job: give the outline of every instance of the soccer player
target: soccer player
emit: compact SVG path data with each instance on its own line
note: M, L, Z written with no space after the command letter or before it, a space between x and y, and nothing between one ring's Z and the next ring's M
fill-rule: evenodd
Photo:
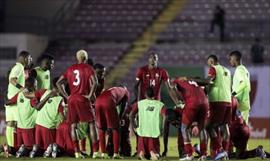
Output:
M77 123L82 122L86 122L89 124L90 134L92 142L94 154L93 153L93 158L96 158L98 155L98 144L97 135L94 118L93 114L90 108L91 104L90 100L93 99L96 88L98 83L94 69L90 65L86 64L88 56L87 52L84 50L80 50L76 53L77 63L69 67L63 75L58 79L57 86L60 92L65 98L68 102L68 107L67 120L71 125L71 133L74 145L75 157L79 158L83 157L80 152L78 141L76 134L76 127ZM70 91L70 96L65 92L63 85L67 81Z
M7 94L7 99L11 99L13 97L20 91L24 89L25 83L25 78L24 67L31 64L32 60L32 58L30 54L26 51L21 51L17 59L16 65L14 65L8 75L8 81L9 79ZM6 106L5 107L5 113L7 125L6 128L6 137L7 143L9 147L15 147L15 142L14 138L17 136L15 136L17 117L17 105L8 105Z
M17 127L17 145L20 146L19 150L17 151L16 156L17 158L28 154L32 148L32 147L35 143L35 123L37 112L36 108L37 99L30 99L28 98L23 94L28 93L35 93L36 89L36 81L34 78L30 77L25 81L25 85L26 89L23 91L19 92L7 102L8 105L15 104L17 104L18 109L17 118L18 116Z
M132 127L135 129L138 135L138 145L137 152L139 156L140 159L145 160L145 158L151 158L151 160L158 160L160 156L160 150L159 137L161 133L160 124L163 115L163 125L165 121L166 108L165 108L163 103L155 99L156 94L155 96L154 88L152 87L148 87L145 92L146 96L145 95L146 99L141 100L136 104L134 106L130 114L130 118ZM135 116L138 112L138 127L135 121Z
M183 139L181 131L181 125L182 111L184 111L180 108L177 107L173 109L167 109L166 116L165 124L163 134L163 136L164 150L162 154L162 157L166 157L167 156L168 146L168 140L170 128L170 124L171 125L175 126L178 130L178 151L179 157L182 157L183 153L184 145Z
M229 137L229 129L228 124L231 118L231 75L229 70L223 66L219 64L218 59L216 55L210 55L207 59L207 63L209 67L208 75L209 87L208 96L210 108L210 116L208 124L208 130L211 140L211 156L220 158L222 156L226 157L228 152L230 135ZM220 128L222 136L224 149L222 150L221 140L216 132Z
M154 89L154 98L158 100L160 100L160 96L161 86L162 82L164 82L168 90L170 89L170 85L169 78L167 71L165 69L158 67L158 56L156 53L152 52L151 51L148 61L148 65L142 67L137 70L136 78L135 91L135 96L137 97L137 101L144 99L145 99L145 97L146 89L149 87L153 87Z
M53 81L53 89L51 90L41 90L35 94L41 101L35 106L39 109L40 109L37 113L36 123L35 128L35 144L30 154L31 159L32 158L41 155L42 153L44 157L48 157L50 155L50 151L45 151L49 145L55 143L56 132L56 128L63 118L64 103L62 97L58 95L58 91L56 85L58 78L54 78ZM56 97L51 97L51 96L55 96Z
M243 159L258 157L265 159L266 157L266 155L261 145L259 146L255 149L247 151L247 146L248 140L250 136L250 131L249 127L241 115L237 106L239 105L236 98L234 97L233 96L232 103L232 117L230 127L231 139L230 137L231 143L231 145L233 145L236 149L236 153L231 153L230 157L230 158ZM233 150L231 146L231 151Z
M54 58L52 56L48 55L42 55L39 59L40 66L36 67L31 71L30 75L35 78L36 78L37 82L37 88L40 89L50 89L51 87L50 71L54 66Z
M97 76L98 82L97 88L95 93L96 97L98 97L104 89L105 79L106 69L104 65L98 63L94 65L94 68Z
M209 108L207 96L205 95L204 91L195 81L189 80L186 77L180 78L174 80L173 82L175 86L173 91L171 91L177 94L178 95L169 95L172 97L179 95L177 96L179 97L172 98L176 103L176 105L184 109L183 110L181 124L181 130L184 142L184 156L179 160L192 160L193 158L193 148L191 144L191 138L190 134L191 126L193 122L198 122L198 126L200 133L200 148L201 150L200 159L205 159L207 154L207 136L205 128L206 128L206 123L208 116ZM184 105L183 105L181 100L176 101L181 97L184 103Z
M96 114L96 118L99 136L100 141L101 157L105 159L109 157L106 153L105 144L106 143L105 138L105 134L107 129L111 129L112 130L112 134L114 150L113 158L115 159L119 159L121 158L119 154L119 123L121 119L128 102L129 98L129 93L126 87L113 87L104 91L96 100L95 104ZM117 110L117 106L119 106L119 115L117 111Z
M250 75L248 71L244 65L242 63L242 54L238 51L235 51L231 52L229 57L229 61L232 67L236 68L235 71L233 78L232 89L233 90L232 95L236 97L238 101L239 105L239 107L238 107L246 123L248 124L249 115L250 107L250 98L249 94L251 90L250 77Z

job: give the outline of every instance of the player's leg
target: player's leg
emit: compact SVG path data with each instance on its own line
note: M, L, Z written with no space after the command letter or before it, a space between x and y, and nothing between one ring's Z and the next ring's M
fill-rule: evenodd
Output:
M121 128L120 134L121 132L120 137L120 155L124 156L131 157L131 146L129 132L130 134L129 129L123 128L122 130Z
M74 151L75 153L75 157L77 158L81 158L83 157L80 152L79 141L76 130L77 130L77 123L78 123L83 120L80 120L80 113L85 111L79 111L81 110L80 107L84 108L85 104L85 103L80 100L81 99L80 96L70 96L69 100L68 101L68 117L67 119L68 121L71 125L71 136L73 144Z
M225 106L222 108L225 108L224 120L220 128L221 129L222 137L223 141L222 142L223 150L227 152L228 152L230 144L230 132L229 127L228 125L231 120L232 113L232 109L231 106Z
M107 128L112 130L113 147L114 151L113 158L117 159L121 158L119 154L119 126L120 128L119 121L120 123L119 118L116 108L116 105L112 102L114 101L109 101L107 104L107 106L104 106L103 111L104 115L105 113Z
M207 155L207 141L208 143L207 136L206 127L206 123L208 119L208 113L209 111L208 104L203 104L205 105L201 105L200 108L199 112L197 113L198 119L199 136L200 140L200 158L201 160L205 160Z
M159 160L160 156L160 147L159 138L148 138L148 147L149 147L148 151L150 151L151 160Z
M107 133L106 131L107 135L107 139L106 150L107 154L111 157L112 157L114 152L113 148L114 150L113 145L113 134L111 129L107 129Z
M96 125L94 121L93 121L89 123L90 135L92 141L93 153L93 159L95 155L98 155L99 147L99 142L97 134L97 130Z
M36 125L35 128L35 145L33 145L32 151L31 151L29 156L30 158L34 158L34 157L38 156L38 152L40 155L41 148L45 147L44 146L44 137L42 135L42 127L38 125Z
M210 109L210 114L209 121L207 126L207 130L210 137L210 145L211 157L213 158L221 151L222 147L220 136L217 132L219 129L219 125L221 125L223 118L218 117L224 112L219 108L219 106L214 103L209 103Z
M144 160L146 160L147 151L146 150L147 142L145 142L145 138L143 137L138 136L137 139L137 152L139 159Z
M189 105L185 105L183 112L182 118L181 131L184 142L184 156L179 160L188 160L193 159L193 155L192 157L193 152L193 148L191 142L191 135L189 129L190 131L190 126L192 123L196 114L196 113L195 109L191 109Z
M99 140L99 144L101 152L102 157L106 158L106 146L105 148L106 142L106 129L107 131L106 117L103 111L103 102L96 101L96 122L98 129ZM98 154L99 153L94 153L93 156L93 158L95 158L99 157ZM90 136L92 141L92 137L95 139L95 136ZM94 147L94 143L92 146ZM92 130L94 130L93 128ZM91 129L90 130L91 132Z
M16 134L17 115L17 106L5 106L6 125L6 136L7 144L10 148L11 147L15 148L16 146L16 141L15 143L16 139L15 138L17 137Z

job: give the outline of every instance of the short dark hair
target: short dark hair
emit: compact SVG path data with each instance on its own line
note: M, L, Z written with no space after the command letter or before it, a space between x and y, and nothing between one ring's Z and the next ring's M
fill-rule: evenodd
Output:
M87 59L87 64L93 66L94 64L93 60L90 58Z
M42 55L38 58L38 62L42 62L44 60L54 60L54 57L48 54L44 54Z
M230 56L235 56L238 62L239 61L242 59L242 55L241 52L236 50L237 51L232 51L230 54Z
M33 85L35 83L36 79L35 78L30 76L31 77L29 77L25 80L25 84L29 85Z
M218 62L218 57L215 55L209 55L207 59L208 61L208 59L212 59L216 62Z
M27 51L22 51L19 53L19 57L21 57L25 58L29 56L31 54Z
M152 87L148 87L146 90L146 94L149 98L153 98L154 96L154 88Z
M105 66L99 63L97 63L94 65L94 69L104 69L105 67Z
M56 84L59 79L59 77L54 77L52 81L53 88L54 86L56 89L57 85Z

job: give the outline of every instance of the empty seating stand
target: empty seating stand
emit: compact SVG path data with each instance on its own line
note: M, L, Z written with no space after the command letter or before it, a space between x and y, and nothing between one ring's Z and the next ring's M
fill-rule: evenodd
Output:
M240 39L242 40L253 39L256 37L263 39L270 37L270 30L268 30L270 26L270 20L269 22L270 12L270 1L266 0L189 0L183 10L170 26L160 35L159 40L162 41L169 41L190 40L195 38L206 39L214 39L218 38L218 29L216 26L216 32L212 34L209 33L210 27L210 22L213 16L213 11L216 5L220 5L224 9L226 13L225 34L228 40L235 40Z
M77 10L72 18L67 22L61 26L57 30L57 37L66 38L82 38L90 40L98 41L102 40L107 41L121 41L130 42L136 39L136 38L155 18L162 10L166 5L169 0L104 0L82 0Z

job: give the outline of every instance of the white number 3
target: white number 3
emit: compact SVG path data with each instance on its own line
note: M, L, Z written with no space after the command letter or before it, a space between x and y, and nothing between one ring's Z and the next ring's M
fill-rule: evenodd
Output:
M75 75L75 81L73 83L74 86L78 86L80 83L80 74L79 70L74 70L73 72Z

